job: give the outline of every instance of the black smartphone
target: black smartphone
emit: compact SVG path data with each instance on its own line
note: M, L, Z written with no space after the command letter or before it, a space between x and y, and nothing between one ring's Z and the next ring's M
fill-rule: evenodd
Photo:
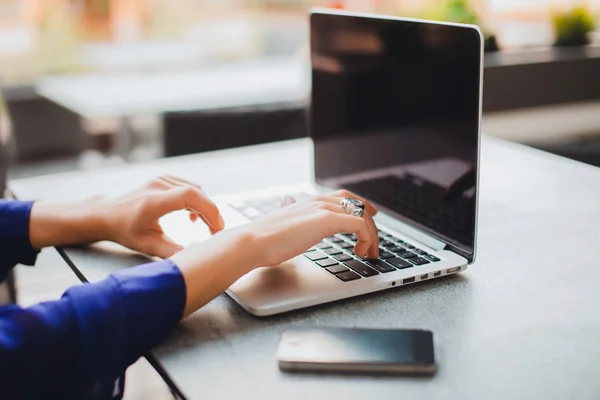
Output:
M311 371L318 372L408 374L413 375L433 375L436 370L434 351L433 333L425 330L358 329L344 328L298 328L285 331L280 340L277 356L280 369L286 371Z

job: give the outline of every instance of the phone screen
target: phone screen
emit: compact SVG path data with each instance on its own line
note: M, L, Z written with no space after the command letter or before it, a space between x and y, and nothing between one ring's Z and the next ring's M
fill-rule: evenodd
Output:
M282 370L295 371L315 371L383 373L431 374L435 372L433 333L425 330L358 329L340 328L302 328L288 330L282 336L279 347L278 354L279 365Z

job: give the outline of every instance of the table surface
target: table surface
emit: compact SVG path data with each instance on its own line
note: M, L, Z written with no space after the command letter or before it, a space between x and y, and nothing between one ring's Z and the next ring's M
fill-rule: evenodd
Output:
M341 399L409 398L448 399L572 398L591 399L600 398L600 381L596 378L600 356L600 296L598 290L600 271L598 267L600 170L512 143L485 138L482 147L481 199L478 261L463 274L264 319L250 316L224 294L182 322L153 353L182 392L190 399L213 398L300 399L316 398ZM92 172L60 175L12 182L12 187L20 198L76 198L99 192L122 192L155 175L164 173L177 174L203 183L210 195L268 185L307 181L310 177L310 145L307 139L196 155ZM279 372L274 356L281 333L290 326L327 326L432 329L435 335L439 371L433 378L292 375ZM113 271L145 261L144 257L97 248L69 248L66 253L85 276L94 281Z
M61 75L44 77L36 83L36 90L38 94L86 118L120 117L148 113L160 113L172 111L205 110L224 108L252 106L264 104L296 103L307 101L310 91L310 69L308 64L299 59L291 57L272 57L267 58L221 65L207 66L179 71L163 71L98 73Z

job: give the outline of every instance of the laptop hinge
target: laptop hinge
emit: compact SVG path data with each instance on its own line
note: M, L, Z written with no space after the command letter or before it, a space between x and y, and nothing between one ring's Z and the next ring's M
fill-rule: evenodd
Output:
M447 244L413 227L408 224L386 214L382 212L380 212L375 219L386 226L401 233L430 248L436 251L443 250Z

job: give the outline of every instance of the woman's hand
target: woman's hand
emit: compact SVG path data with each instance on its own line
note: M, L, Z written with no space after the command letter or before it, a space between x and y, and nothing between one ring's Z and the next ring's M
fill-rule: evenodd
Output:
M359 257L368 258L377 258L379 254L378 239L378 232L372 217L377 213L376 208L367 201L346 190L341 190L331 194L318 196L306 201L293 204L241 228L254 236L255 246L258 252L259 264L263 266L276 266L304 252L325 238L341 232L348 233L354 233L358 238L354 251ZM347 197L361 200L365 206L363 217L348 215L340 203L342 199Z
M347 191L339 191L329 195L319 196L304 202L293 204L263 218L235 228L221 232L209 240L195 245L176 254L171 258L180 268L186 284L187 296L185 315L194 311L228 288L235 281L255 268L263 266L275 266L301 254L325 238L341 232L357 234L358 240L354 250L356 254L372 258L378 257L378 233L372 218L378 211L370 203ZM348 215L340 204L341 199L347 197L360 199L366 205L363 217Z
M131 249L150 255L166 258L183 249L181 246L171 241L164 233L158 222L159 218L171 212L181 210L189 210L192 222L201 219L208 227L213 235L224 228L224 221L217 207L208 197L199 185L193 183L180 178L169 176L162 176L154 179L142 187L120 198L109 201L107 213L107 221L109 228L108 239L121 244Z
M199 218L207 224L213 234L224 228L224 222L216 206L206 195L200 186L176 177L164 176L152 180L142 187L120 198L110 199L101 197L79 202L68 203L36 202L32 209L30 225L30 237L33 247L39 249L49 246L89 243L104 240L114 241L131 249L153 256L166 258L181 250L180 246L166 237L158 222L159 218L173 211L185 209L189 211L192 222Z

